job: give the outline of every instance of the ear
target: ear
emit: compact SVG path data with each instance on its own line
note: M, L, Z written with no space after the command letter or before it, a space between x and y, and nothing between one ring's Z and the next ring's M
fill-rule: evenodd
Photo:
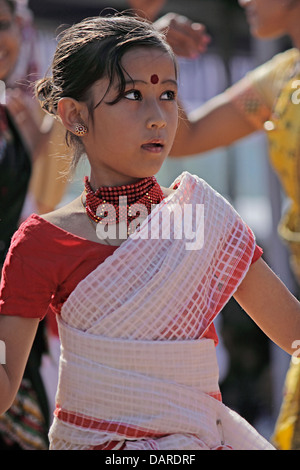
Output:
M82 124L86 125L88 118L88 113L87 106L83 103L69 97L65 97L60 99L58 103L57 110L58 115L62 122L65 128L73 133L76 125L78 124Z

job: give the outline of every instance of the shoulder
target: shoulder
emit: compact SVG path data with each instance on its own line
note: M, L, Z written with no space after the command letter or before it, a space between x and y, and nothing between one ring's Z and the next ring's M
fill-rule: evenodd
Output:
M229 88L228 93L232 99L237 98L237 102L241 101L242 96L246 104L252 100L256 103L255 107L250 107L251 114L255 114L259 110L264 120L268 120L270 110L273 109L274 103L278 96L282 88L291 77L294 72L295 64L300 60L300 53L298 49L294 48L275 55L269 60L250 71L239 81ZM258 106L257 99L261 106Z
M276 64L277 67L291 65L291 66L295 65L295 62L299 61L300 57L300 51L296 48L292 48L277 54L271 59L270 58L269 64Z
M72 234L68 232L65 228L69 219L62 209L48 214L43 215L33 214L28 217L20 226L13 236L11 242L9 252L14 254L28 257L32 253L40 255L45 252L46 253L55 252L59 250L61 245L65 246L67 242L72 242Z
M31 214L20 226L13 236L4 262L3 269L14 269L27 274L31 271L37 272L41 269L44 263L49 262L48 270L52 262L53 267L57 264L55 260L59 261L59 255L61 252L61 246L64 245L61 234L57 232L55 227L48 223L41 217L35 214Z
M164 197L166 198L175 192L175 189L171 188L161 187L163 194Z
M293 48L277 54L263 64L257 67L247 75L250 76L263 76L269 74L285 74L289 71L289 67L293 67L300 58L300 53L298 49Z
M32 214L23 222L15 233L12 238L11 244L11 248L15 248L17 246L22 246L25 242L27 246L27 244L34 240L42 240L41 235L45 236L49 233L51 226L47 224L43 218L36 214Z
M247 74L248 79L252 81L255 84L261 84L263 87L266 82L266 86L273 87L281 87L283 81L285 81L290 77L293 72L295 65L300 59L300 53L298 49L294 48L283 52L279 53L274 56L269 60L252 71Z
M70 217L76 215L79 211L80 206L80 202L79 198L77 198L69 203L51 212L46 213L41 215L41 218L52 224L59 226L57 227L63 226L66 224L66 220Z
M185 171L172 183L171 188L176 189L176 202L183 205L188 205L192 207L202 206L209 220L211 220L219 212L223 219L228 221L227 212L235 212L232 205L217 191L205 180L195 174L191 174L187 171Z
M79 197L69 203L51 212L40 215L43 220L64 230L66 230L70 223L70 220L74 220L82 211L80 207L80 202Z

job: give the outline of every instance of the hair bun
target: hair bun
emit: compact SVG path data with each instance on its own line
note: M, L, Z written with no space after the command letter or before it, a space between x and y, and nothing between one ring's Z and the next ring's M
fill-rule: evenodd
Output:
M53 89L54 87L53 82L51 77L47 77L38 81L35 86L35 92L36 96L40 102L42 108L50 114L55 114L55 111L53 107Z

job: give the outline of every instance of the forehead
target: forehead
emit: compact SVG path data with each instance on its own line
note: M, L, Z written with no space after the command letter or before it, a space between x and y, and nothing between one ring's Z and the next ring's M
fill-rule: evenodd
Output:
M162 78L162 77L176 79L176 67L173 58L169 52L155 47L135 47L125 53L122 59L122 65L127 73L132 79L136 79L148 76L150 81L154 74Z
M122 57L121 62L125 80L127 82L142 82L146 84L160 84L166 81L170 81L177 82L177 73L176 64L171 54L166 51L153 47L143 47L137 46L127 51ZM119 89L120 83L118 76L114 75L112 81L106 76L96 81L92 87L94 99L97 104L97 108L105 97L109 97L108 101L112 95L114 100Z

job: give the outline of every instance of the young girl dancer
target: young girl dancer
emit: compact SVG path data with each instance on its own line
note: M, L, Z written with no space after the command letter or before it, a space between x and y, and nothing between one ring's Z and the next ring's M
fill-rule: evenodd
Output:
M271 338L292 355L294 341L300 338L300 305L262 260L252 232L228 203L201 179L186 172L179 176L170 189L161 188L153 175L157 173L171 148L177 127L177 71L173 54L161 35L146 22L133 18L119 16L110 18L90 18L66 30L61 39L54 58L51 77L37 84L37 92L45 109L59 118L66 128L69 142L74 145L76 160L85 151L91 166L90 177L85 179L85 192L68 205L43 217L32 215L14 235L2 276L0 328L2 340L6 346L6 362L0 369L1 413L8 407L18 387L39 320L50 310L56 314L62 346L55 418L50 431L50 449L272 449L271 445L240 417L222 403L219 389L215 347L217 339L212 321L232 295ZM137 214L140 227L135 231Z

